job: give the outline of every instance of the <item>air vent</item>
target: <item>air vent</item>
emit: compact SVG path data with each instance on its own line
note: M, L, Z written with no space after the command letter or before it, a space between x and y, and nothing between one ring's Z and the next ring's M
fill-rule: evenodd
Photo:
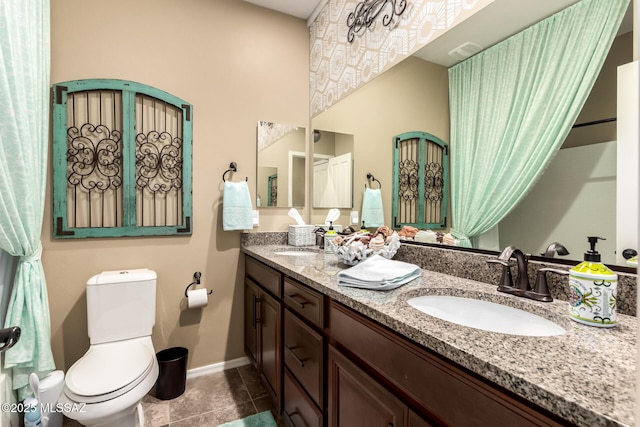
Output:
M449 52L448 55L456 60L460 61L465 59L483 50L481 46L471 42L465 42L465 43L457 47Z

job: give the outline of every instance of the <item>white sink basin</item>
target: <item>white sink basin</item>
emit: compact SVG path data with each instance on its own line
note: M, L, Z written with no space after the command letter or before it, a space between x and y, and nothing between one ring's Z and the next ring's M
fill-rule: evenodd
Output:
M315 255L318 253L316 252L306 251L300 250L302 251L288 250L283 250L285 251L280 251L274 252L275 255L294 256L310 256Z
M449 296L424 296L408 299L408 304L420 311L432 316L461 325L482 330L507 334L529 336L552 336L565 334L566 330L553 322L529 312L499 304L469 298Z

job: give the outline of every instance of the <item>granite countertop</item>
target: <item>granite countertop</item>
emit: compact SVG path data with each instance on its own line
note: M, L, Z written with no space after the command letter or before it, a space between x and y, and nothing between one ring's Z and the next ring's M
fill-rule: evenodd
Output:
M567 301L538 302L497 292L494 285L424 270L421 278L392 291L374 291L338 286L335 274L348 267L338 261L334 255L320 252L310 256L291 256L274 254L279 251L302 249L284 245L243 246L242 251L272 267L393 330L413 341L468 369L567 420L583 426L634 426L636 339L636 317L619 314L615 328L598 328L580 324L569 319ZM548 337L526 337L489 332L462 326L432 317L417 310L406 303L407 299L423 295L443 295L466 296L500 303L532 312L555 322L568 330L564 335Z

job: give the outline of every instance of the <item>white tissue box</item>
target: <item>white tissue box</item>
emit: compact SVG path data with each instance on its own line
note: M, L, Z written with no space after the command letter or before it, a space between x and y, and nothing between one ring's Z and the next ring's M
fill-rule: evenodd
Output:
M312 246L316 244L316 237L313 231L316 227L313 225L289 225L288 234L288 244L294 246Z

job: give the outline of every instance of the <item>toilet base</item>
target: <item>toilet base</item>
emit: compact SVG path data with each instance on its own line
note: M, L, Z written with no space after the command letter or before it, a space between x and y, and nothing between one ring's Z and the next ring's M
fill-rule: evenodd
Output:
M118 413L102 419L93 420L87 424L81 424L87 427L144 427L144 414L142 404L138 403L137 405L124 412Z

